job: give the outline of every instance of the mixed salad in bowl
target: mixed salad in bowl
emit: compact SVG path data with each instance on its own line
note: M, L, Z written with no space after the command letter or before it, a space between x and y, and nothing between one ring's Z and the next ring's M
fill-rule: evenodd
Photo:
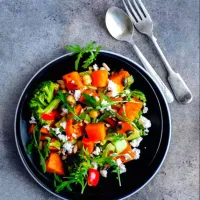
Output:
M97 186L100 178L107 178L110 172L116 173L119 184L121 186L120 174L126 173L126 167L125 163L136 160L140 158L140 151L139 146L143 139L148 133L152 123L143 115L148 112L145 95L134 87L134 77L122 68L120 71L112 71L106 63L102 63L102 66L97 66L97 64L93 64L100 49L100 47L93 51L95 43L93 43L81 49L78 45L68 47L77 55L77 59L75 63L75 70L69 73L63 75L62 79L58 80L54 82L50 80L41 83L33 93L29 103L32 114L30 121L30 126L28 131L32 139L27 147L27 151L30 155L33 151L37 153L43 173L50 173L54 175L54 186L57 193L65 189L71 191L74 184L80 184L81 188L81 193L83 193L86 186ZM83 63L81 70L79 70L81 60L84 54L89 55Z

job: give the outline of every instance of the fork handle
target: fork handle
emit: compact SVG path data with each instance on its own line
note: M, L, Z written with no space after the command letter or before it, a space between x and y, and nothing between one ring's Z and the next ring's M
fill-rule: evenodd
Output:
M141 52L134 42L131 42L132 45L135 51L145 68L149 73L158 85L162 91L168 103L172 103L174 100L174 98L171 92L170 91L158 75L150 64Z
M193 97L191 92L182 78L179 73L174 72L170 65L169 64L160 47L157 42L157 39L152 35L150 36L149 36L156 48L168 72L168 80L170 85L177 100L181 103L185 104L191 102Z

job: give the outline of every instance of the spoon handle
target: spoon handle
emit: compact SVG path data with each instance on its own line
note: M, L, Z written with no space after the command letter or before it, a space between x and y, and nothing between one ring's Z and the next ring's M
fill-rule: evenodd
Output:
M170 91L158 75L150 64L141 52L134 42L131 42L132 45L135 51L145 68L147 70L154 80L158 85L162 91L168 103L172 103L174 100L174 98L171 92Z

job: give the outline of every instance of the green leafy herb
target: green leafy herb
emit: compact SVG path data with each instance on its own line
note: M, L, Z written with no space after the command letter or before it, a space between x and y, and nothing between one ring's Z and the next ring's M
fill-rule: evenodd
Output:
M66 99L66 94L64 94L60 89L57 93L57 94L56 98L61 100L63 104L63 106L67 108L69 112L73 114L73 118L79 120L81 120L81 118L75 113L74 108L70 106Z
M98 120L100 122L104 120L109 117L110 117L110 113L106 111L105 111L103 115L102 114Z
M86 93L82 93L83 97L85 98L84 103L89 106L94 107L98 106L99 104L94 97L87 94Z
M43 156L41 151L39 147L39 142L38 137L40 137L40 132L38 126L35 126L33 133L33 136L34 146L36 149L39 155L40 159L40 164L44 173L46 172L46 167L45 158Z
M80 61L84 54L88 54L88 53L90 54L88 58L84 61L82 62L84 63L81 67L85 69L95 61L97 56L99 52L102 47L101 46L97 46L96 48L96 42L92 42L92 43L86 45L85 47L81 48L80 45L68 46L66 46L66 49L70 51L72 51L72 55L77 54L77 58L75 62L75 70L78 70ZM97 49L96 50L96 51L93 50Z
M101 93L100 96L100 97L110 103L114 103L114 101L113 101L107 96Z
M144 102L146 102L146 98L143 92L142 92L138 90L134 90L132 91L128 94L127 99L129 100L133 97L137 98Z
M31 154L34 147L34 140L32 140L31 143L30 142L27 146L27 153L30 154Z
M44 146L43 154L45 159L49 156L49 152L50 152L49 148L51 139L50 137L46 137L47 143L45 147Z
M118 166L117 167L116 166L114 170L112 170L113 173L117 173L117 177L119 184L120 187L121 185L121 181L120 174L120 170Z

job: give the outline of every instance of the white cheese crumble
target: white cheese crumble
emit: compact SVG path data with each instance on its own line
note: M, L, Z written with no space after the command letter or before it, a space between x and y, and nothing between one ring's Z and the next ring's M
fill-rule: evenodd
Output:
M59 140L63 141L61 142L66 142L68 139L68 137L62 134L59 134L58 136Z
M146 118L147 117L141 116L140 115L139 123L145 127L143 128L150 128L151 126L151 121Z
M35 118L33 117L35 116L31 116L31 120L28 122L31 124L36 124L37 123Z
M105 178L107 178L107 170L103 169L104 170L100 170L100 174Z
M75 90L74 95L76 101L78 101L81 95L81 91L79 90Z
M71 83L75 83L74 79L73 81L72 79Z
M54 130L57 135L61 134L60 128L52 128L53 132Z
M132 150L135 155L134 159L136 160L140 158L140 151L141 153L140 149L135 148Z
M93 152L94 155L98 156L101 151L101 149L97 146Z
M103 106L105 107L100 109L102 110L99 111L103 112L105 110L111 110L111 106L109 106L109 103L105 100L103 99L101 103L102 107ZM106 108L106 106L107 106L107 107Z
M63 129L66 129L67 124L64 120L64 122L61 122L60 125Z
M112 97L114 97L118 94L117 87L117 83L116 85L113 81L109 80L108 81L108 86L107 86L109 91L111 91Z
M130 142L130 145L135 148L136 146L137 148L140 144L140 142L144 139L141 137L138 138L131 141L133 142Z
M73 148L73 144L69 142L67 142L63 145L62 149L63 148L62 153L64 156L67 150L68 153L72 153Z
M99 69L96 63L95 65L94 63L93 68L96 72L98 69Z
M62 112L67 113L68 113L68 109L66 108L62 108Z
M97 169L96 170L98 169L98 164L96 162L92 162L91 164L93 169Z
M119 157L116 161L116 163L119 167L122 163L122 162L120 158Z
M50 130L50 126L48 125L44 125L43 127L49 131Z
M126 172L126 168L124 164L122 164L119 166L120 174L121 174Z
M143 110L143 112L144 114L148 112L148 107L144 107Z

